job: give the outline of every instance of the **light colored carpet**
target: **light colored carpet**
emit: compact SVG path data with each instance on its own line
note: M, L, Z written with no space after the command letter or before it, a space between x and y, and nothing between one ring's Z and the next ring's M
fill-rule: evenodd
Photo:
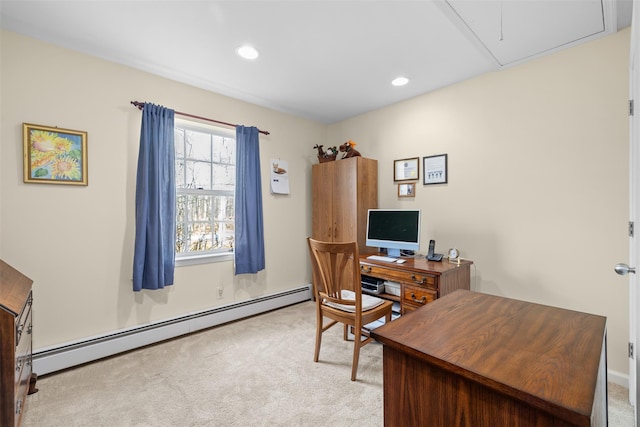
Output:
M319 364L313 362L315 316L313 302L305 302L248 319L204 331L62 372L40 377L37 384L39 392L28 397L23 423L24 427L71 426L154 426L383 426L382 347L376 342L362 348L357 382L350 382L352 344L342 341L342 328L336 326L324 334ZM633 410L626 400L626 389L610 383L610 426L633 427Z

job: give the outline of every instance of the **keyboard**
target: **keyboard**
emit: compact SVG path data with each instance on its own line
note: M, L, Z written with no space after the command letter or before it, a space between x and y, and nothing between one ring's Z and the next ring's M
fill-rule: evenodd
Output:
M375 255L371 255L366 258L372 260L376 261L391 262L396 262L397 260L397 258L382 256Z

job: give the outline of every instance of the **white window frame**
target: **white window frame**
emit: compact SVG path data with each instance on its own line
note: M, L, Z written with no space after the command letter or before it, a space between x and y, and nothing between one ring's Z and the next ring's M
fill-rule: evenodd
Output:
M201 264L228 261L233 261L234 257L234 251L223 252L196 254L185 254L176 252L175 259L175 266L178 267ZM234 131L213 126L199 122L175 118L175 128L181 128L195 131L211 133L226 138L231 138L235 140L236 136ZM176 188L176 204L178 199L178 194L194 194L202 190L186 189L188 190ZM176 222L176 227L179 225Z

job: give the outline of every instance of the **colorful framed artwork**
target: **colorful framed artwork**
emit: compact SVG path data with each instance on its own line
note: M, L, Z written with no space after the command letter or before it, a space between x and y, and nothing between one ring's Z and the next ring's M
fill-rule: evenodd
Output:
M23 123L23 159L24 183L68 184L73 185L88 185L87 166L87 132Z
M423 185L447 183L448 181L448 173L447 168L448 158L448 154L440 154L442 155L429 156L423 157L424 166Z
M416 158L412 158L396 160L394 162L394 181L419 180L419 159L417 156Z

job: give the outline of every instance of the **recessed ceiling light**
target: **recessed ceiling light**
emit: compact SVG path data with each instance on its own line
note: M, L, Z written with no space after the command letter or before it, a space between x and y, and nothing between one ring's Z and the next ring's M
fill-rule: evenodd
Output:
M406 85L409 81L409 79L405 77L396 77L391 83L392 85L397 86L402 86Z
M256 59L259 55L258 51L253 47L248 45L240 46L237 50L237 54L243 58L253 60L251 59Z

